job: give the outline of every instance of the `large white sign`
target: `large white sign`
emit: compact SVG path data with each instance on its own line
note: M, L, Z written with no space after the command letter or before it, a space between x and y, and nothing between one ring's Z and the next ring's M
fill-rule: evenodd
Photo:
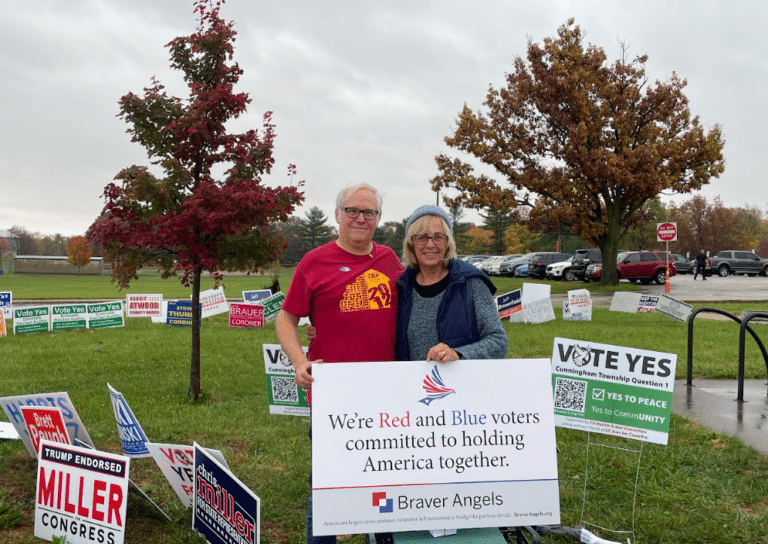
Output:
M520 360L462 360L443 365L421 361L313 364L312 448L313 470L313 507L315 535L422 530L431 529L559 524L560 512L550 366L549 359Z
M123 456L42 440L37 475L34 536L48 540L63 536L68 544L82 544L99 542L117 544L122 544L124 537L128 496L128 478L130 459Z

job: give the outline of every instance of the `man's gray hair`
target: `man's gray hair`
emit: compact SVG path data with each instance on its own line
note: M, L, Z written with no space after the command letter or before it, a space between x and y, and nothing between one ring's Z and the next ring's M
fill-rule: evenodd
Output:
M367 189L374 193L376 200L377 210L381 213L382 209L383 197L379 191L370 184L363 182L358 183L352 184L344 188L338 193L336 201L336 208L341 209L345 201L353 194L360 190Z

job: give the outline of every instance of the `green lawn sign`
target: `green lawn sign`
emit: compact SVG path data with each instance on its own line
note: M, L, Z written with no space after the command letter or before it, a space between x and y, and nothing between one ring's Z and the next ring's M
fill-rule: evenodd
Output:
M666 353L559 338L555 338L552 359L552 380L556 426L576 429L667 445L676 363L676 355Z

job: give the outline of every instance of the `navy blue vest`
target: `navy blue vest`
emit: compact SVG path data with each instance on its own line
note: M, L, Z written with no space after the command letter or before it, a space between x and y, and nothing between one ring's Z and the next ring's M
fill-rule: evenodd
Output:
M435 318L439 341L453 348L476 342L480 339L474 312L474 304L470 284L466 281L470 278L480 278L486 283L492 294L497 290L489 277L482 271L463 261L454 258L449 265L449 283L445 290ZM411 360L407 336L407 332L411 314L413 285L415 281L416 271L409 266L396 283L399 290L397 328L397 344L396 351L398 360Z

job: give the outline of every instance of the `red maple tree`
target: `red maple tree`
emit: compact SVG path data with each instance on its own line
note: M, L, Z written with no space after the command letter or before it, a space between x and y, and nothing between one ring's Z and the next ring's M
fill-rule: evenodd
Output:
M243 71L232 60L236 33L231 22L226 22L219 17L221 1L197 0L194 10L199 15L197 33L172 40L168 45L172 69L181 70L190 95L184 100L165 94L164 87L154 78L142 97L131 93L120 98L120 116L128 123L132 141L141 144L161 173L156 174L147 167L134 165L122 170L104 190L105 209L88 231L88 240L102 244L105 259L112 262L112 278L122 289L137 277L137 270L148 264L160 266L164 277L180 275L183 285L192 287L192 344L189 394L197 399L200 393L200 314L199 299L201 276L206 271L220 281L222 271L255 271L276 260L284 246L283 238L269 234L269 222L286 220L304 195L295 186L271 188L262 185L262 176L269 173L274 163L273 150L275 134L270 112L264 113L262 130L230 135L226 123L244 114L251 100L247 94L233 91ZM295 166L289 165L289 176L295 174Z

